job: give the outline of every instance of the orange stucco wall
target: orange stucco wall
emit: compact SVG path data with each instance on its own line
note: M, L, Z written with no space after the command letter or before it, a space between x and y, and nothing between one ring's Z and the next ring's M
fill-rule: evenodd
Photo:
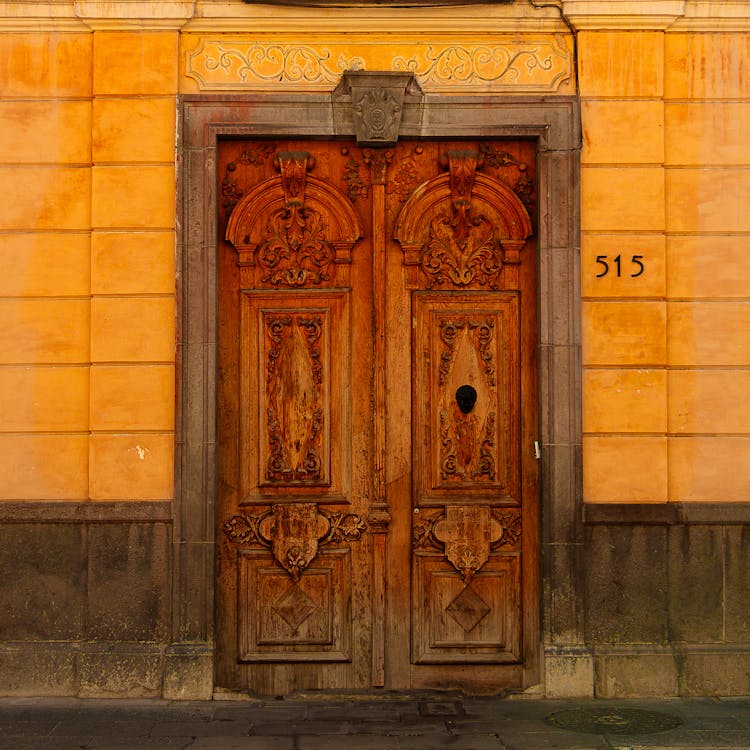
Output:
M43 21L35 31L32 11L0 2L0 179L4 198L0 219L0 496L4 500L167 500L173 495L175 318L175 132L178 92L237 93L248 90L248 80L230 67L196 72L196 52L202 44L271 42L280 36L267 24L255 35L204 13L169 23L97 17L95 24L74 2L38 3ZM550 95L580 93L583 130L581 185L581 269L583 368L584 496L586 502L740 501L750 496L750 244L750 17L726 21L709 17L693 23L682 17L660 22L663 28L629 28L626 21L581 24L576 34L577 72L544 83ZM380 28L348 38L339 26L326 37L324 19L309 32L286 20L287 9L280 13L284 39L321 50L325 40L337 55L378 67L414 52L415 65L425 68L435 50L493 44L493 32L478 25L413 35L403 12L392 17L404 27L400 35ZM561 61L573 47L573 35L563 23L554 34L548 8L544 31L534 31L533 21L496 36L512 44L540 38ZM543 84L532 76L521 85L486 75L469 84L449 75L433 79L434 90L528 94ZM601 278L597 256L605 256L609 272ZM633 255L642 260L644 272L635 278ZM326 90L325 76L310 84L310 90Z

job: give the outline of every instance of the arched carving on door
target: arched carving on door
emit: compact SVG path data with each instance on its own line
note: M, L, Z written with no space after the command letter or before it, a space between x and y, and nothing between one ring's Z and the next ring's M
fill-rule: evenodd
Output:
M273 160L281 175L267 179L253 187L234 209L227 225L226 238L238 252L241 266L255 266L255 286L269 288L303 288L345 285L353 247L362 235L360 220L347 197L328 182L306 173L314 167L314 161L307 152L279 152Z
M513 274L505 274L504 267L517 265L520 261L520 253L527 239L532 233L532 225L524 204L511 189L489 176L475 172L482 164L479 152L452 151L446 154L444 160L449 171L420 185L404 205L397 220L394 236L401 245L410 288L445 289L493 289L513 287Z

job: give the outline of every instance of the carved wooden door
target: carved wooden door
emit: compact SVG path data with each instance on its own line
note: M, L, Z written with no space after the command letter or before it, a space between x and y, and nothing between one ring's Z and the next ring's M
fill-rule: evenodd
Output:
M533 142L401 142L392 149L366 149L349 142L239 141L220 144L218 402L217 685L275 695L305 688L458 687L477 693L525 686L538 680L538 570L536 332Z

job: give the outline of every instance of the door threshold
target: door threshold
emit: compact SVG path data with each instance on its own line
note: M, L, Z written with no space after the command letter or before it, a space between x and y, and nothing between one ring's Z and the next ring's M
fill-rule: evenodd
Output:
M299 690L286 695L260 695L247 691L216 687L211 698L215 701L244 702L292 701L352 701L371 702L375 701L408 702L438 702L442 703L463 701L465 695L462 691L453 689L440 690L436 689L426 689L404 690L376 688L354 689L331 689Z
M303 690L294 692L287 696L287 700L314 701L320 700L343 701L412 701L462 701L464 697L463 691L452 689L444 690L429 689L425 690L419 689L415 690L403 689L367 688L363 689L335 689Z

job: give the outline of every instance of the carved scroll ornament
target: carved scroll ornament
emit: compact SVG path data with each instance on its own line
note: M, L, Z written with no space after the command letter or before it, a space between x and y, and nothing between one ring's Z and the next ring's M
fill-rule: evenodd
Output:
M413 547L418 550L441 549L466 584L479 571L486 562L491 552L505 546L514 546L519 542L521 535L521 517L518 511L506 509L494 509L478 506L447 506L444 511L431 514L416 514L413 526Z
M319 508L315 503L274 504L269 510L258 515L248 514L236 514L225 522L224 531L232 542L271 549L276 559L296 582L303 572L316 557L319 547L358 540L367 528L366 520L354 512L335 512Z
M226 238L238 251L241 265L258 266L260 283L271 288L304 288L335 284L335 264L350 263L353 246L362 235L359 218L346 196L328 183L307 173L314 167L315 161L307 152L278 152L273 162L281 175L256 184L235 206L227 225Z
M494 481L496 465L496 411L489 406L496 403L496 365L493 352L495 334L493 318L463 316L440 320L440 339L442 346L439 369L440 403L440 442L439 446L440 476L443 481ZM469 407L460 407L455 394L467 386L462 384L464 380L472 382L473 401ZM459 369L456 363L457 359L463 364Z
M523 203L511 189L496 180L477 172L483 161L482 154L472 151L450 151L441 160L448 172L424 183L415 190L402 209L397 221L394 236L401 245L406 267L420 267L422 274L421 286L428 288L499 288L504 264L520 264L520 252L532 231L532 225ZM413 273L410 277L410 286L416 286Z

